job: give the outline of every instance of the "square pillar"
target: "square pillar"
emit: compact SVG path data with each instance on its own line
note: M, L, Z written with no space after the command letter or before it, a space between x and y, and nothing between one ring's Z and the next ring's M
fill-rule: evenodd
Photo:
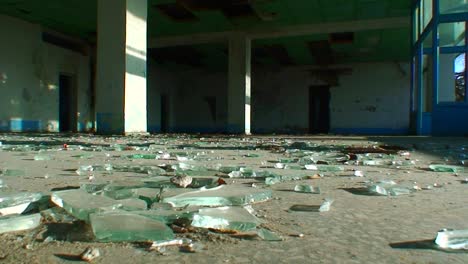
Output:
M251 40L244 36L238 35L230 38L229 43L228 81L228 91L227 96L228 101L227 122L227 132L237 134L245 134L249 135L251 132Z
M96 89L96 133L101 134L114 134L147 133L147 83L146 79L147 67L147 15L148 9L147 0L98 0L97 43L97 66Z

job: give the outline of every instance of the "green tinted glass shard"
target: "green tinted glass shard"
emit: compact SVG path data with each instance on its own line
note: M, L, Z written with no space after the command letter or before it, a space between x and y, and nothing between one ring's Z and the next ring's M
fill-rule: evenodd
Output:
M58 207L54 207L49 209L43 210L40 213L46 222L61 223L70 223L75 222L76 218L67 213L63 208Z
M282 182L282 178L281 176L278 176L274 177L269 177L265 179L265 184L270 185L272 185L277 184Z
M301 170L305 168L299 165L286 165L285 164L284 169L291 170Z
M111 164L106 164L102 165L83 165L78 168L78 170L76 170L76 173L81 176L85 176L93 173L94 172L98 172L104 174L112 174L113 170L113 168Z
M60 207L66 210L68 213L81 220L89 221L89 215L93 213L105 211L114 210L121 207L120 201L115 200L104 196L90 194L82 190L67 190L53 193L51 197L51 201Z
M106 186L110 183L104 182L82 182L84 183L80 183L80 189L83 190L88 193L95 193L103 190L105 186Z
M188 186L191 188L199 188L204 187L217 186L218 181L218 177L193 177L192 179L192 183Z
M132 211L133 215L134 214L140 215L155 220L166 223L167 224L171 224L175 222L176 220L181 219L187 219L191 220L192 219L195 212L187 211L177 211L173 209L160 209L156 210L152 210Z
M459 173L464 171L464 167L459 166L445 165L440 165L434 164L429 166L429 167L432 171L439 172L444 172Z
M17 216L0 216L0 234L10 232L24 231L25 230L33 229L39 226L41 222L41 215L39 214L31 214L33 215Z
M24 212L30 205L32 203L40 200L44 196L40 193L31 193L23 192L19 193L11 192L0 192L0 215L20 214Z
M344 171L344 167L332 165L318 165L308 164L310 165L305 165L305 167L307 170L311 170L323 172L339 172Z
M330 211L331 207L331 206L334 202L334 200L329 198L326 198L319 208L318 211L321 212L326 212Z
M266 241L283 241L283 239L282 237L278 235L273 232L266 229L259 229L257 232L258 236L262 239Z
M225 173L227 174L232 172L235 171L239 171L241 167L239 166L220 166L218 165L216 169L220 172Z
M163 202L171 203L176 207L182 207L187 205L202 206L221 206L244 205L258 202L262 202L271 199L272 195L272 190L264 190L235 186L229 186L223 185L215 188L199 190L200 191L191 192L163 199Z
M148 207L148 203L145 201L140 199L134 198L128 198L130 199L118 200L118 201L121 205L121 209L124 210L129 211L142 210L146 210Z
M112 213L91 214L90 219L93 232L97 240L103 242L143 242L152 241L169 240L174 239L174 235L171 229L163 222L132 213L122 212L110 212Z
M192 226L204 228L209 228L230 230L247 231L254 230L257 226L261 224L260 220L251 213L246 209L242 207L221 207L219 208L214 208L200 209L198 213L193 216Z
M144 182L135 180L129 180L125 181L123 180L119 180L117 181L113 181L109 184L105 186L103 190L106 191L113 191L126 189L130 189L144 187L147 185Z
M292 175L287 176L277 175L273 175L266 178L265 179L265 184L270 185L272 185L283 182L300 180L304 179L308 176L306 175Z
M138 197L138 196L134 190L133 189L129 189L107 190L104 187L103 194L103 195L116 200L120 200Z
M171 182L169 177L163 176L156 176L158 177L154 177L143 179L144 187L151 188L176 188L177 186Z
M17 177L25 176L26 174L27 173L23 170L19 169L4 169L4 170L0 172L0 176Z
M296 185L294 189L295 192L306 193L320 194L321 192L320 188L318 187L314 187L310 185Z
M278 162L281 163L294 163L298 162L298 159L284 158L278 159Z
M43 154L37 154L39 155L35 155L34 158L35 161L49 161L53 159L51 155Z
M130 155L125 156L129 159L156 159L156 154L134 154Z
M146 174L155 175L161 175L166 173L167 172L163 169L157 166L146 166L140 165L142 166L134 165L114 165L113 167L115 171L122 172L130 172Z

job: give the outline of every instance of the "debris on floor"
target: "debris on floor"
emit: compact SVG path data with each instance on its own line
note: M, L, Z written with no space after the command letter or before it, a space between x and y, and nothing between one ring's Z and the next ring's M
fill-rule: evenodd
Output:
M231 239L253 239L276 242L288 239L307 237L299 230L283 230L268 227L269 223L278 219L267 217L265 212L253 209L262 205L279 206L290 215L303 214L309 217L327 217L343 210L340 200L330 193L343 190L384 203L390 201L389 196L402 196L406 199L429 192L446 191L448 184L434 176L447 174L462 183L467 183L464 163L459 161L466 158L458 151L449 152L446 148L445 163L440 161L422 164L417 158L411 146L402 147L371 142L365 145L322 143L304 140L256 138L200 137L179 135L174 137L132 138L104 138L89 140L82 138L76 142L58 143L58 139L47 143L31 141L28 145L3 143L0 152L9 153L26 161L31 160L36 164L43 164L47 177L33 177L28 169L0 163L0 233L27 232L37 241L45 244L57 241L115 243L146 243L147 250L165 255L171 247L187 253L203 252L207 247L200 238L208 234L214 234ZM435 243L443 249L468 249L467 231L444 230L438 233ZM39 180L51 188L40 192L20 188L16 181ZM49 163L66 160L75 166L61 168L63 174L49 172ZM79 257L86 262L101 256L100 250L89 246ZM82 236L55 234L52 229L61 223ZM301 201L288 204L277 197L279 192L290 192ZM328 183L333 180L339 181L339 188ZM425 178L413 179L420 174L430 174ZM397 172L405 177L393 177ZM418 148L430 148L425 144Z
M457 230L445 229L440 231L439 231L435 240L435 244L442 249L459 250L468 250L468 230Z

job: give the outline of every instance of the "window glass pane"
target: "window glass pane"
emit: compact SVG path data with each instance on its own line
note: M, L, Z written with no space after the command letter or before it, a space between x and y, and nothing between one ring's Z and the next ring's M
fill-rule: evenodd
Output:
M465 22L458 22L454 23L446 23L440 24L439 28L440 44L441 47L460 46L466 45L465 44Z
M459 13L464 12L468 12L468 0L440 0L440 13L442 14Z
M413 26L414 40L415 44L419 38L420 33L419 30L419 10L417 7L414 12L415 12L414 17Z
M466 54L440 54L440 65L439 72L440 70L439 95L439 102L465 102L466 92L465 78L466 74Z
M422 8L423 12L422 17L422 24L424 29L425 29L432 18L433 12L433 7L432 0L423 0L421 4L422 4Z
M432 112L433 87L432 82L433 84L433 69L432 56L428 55L424 55L423 58L423 108L423 112Z
M433 35L432 30L431 30L423 41L423 47L426 48L431 48L432 46L432 39Z
M414 104L415 110L419 109L420 105L419 104L419 87L418 87L420 83L420 76L422 73L421 65L419 64L419 60L417 56L413 59L415 60L415 64L414 83Z

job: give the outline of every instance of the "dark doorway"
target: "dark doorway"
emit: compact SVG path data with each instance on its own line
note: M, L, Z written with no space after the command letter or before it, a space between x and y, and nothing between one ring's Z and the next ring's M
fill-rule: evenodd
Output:
M314 134L321 133L328 133L330 128L330 110L329 106L330 98L330 91L329 86L311 86L309 90L309 132Z
M70 75L62 74L59 77L59 124L60 132L75 132L77 129L76 125L77 121L76 119L77 115L77 98L76 87L74 81L74 77Z
M169 128L169 115L170 111L169 100L169 96L167 95L161 95L161 132L163 133L167 133Z

